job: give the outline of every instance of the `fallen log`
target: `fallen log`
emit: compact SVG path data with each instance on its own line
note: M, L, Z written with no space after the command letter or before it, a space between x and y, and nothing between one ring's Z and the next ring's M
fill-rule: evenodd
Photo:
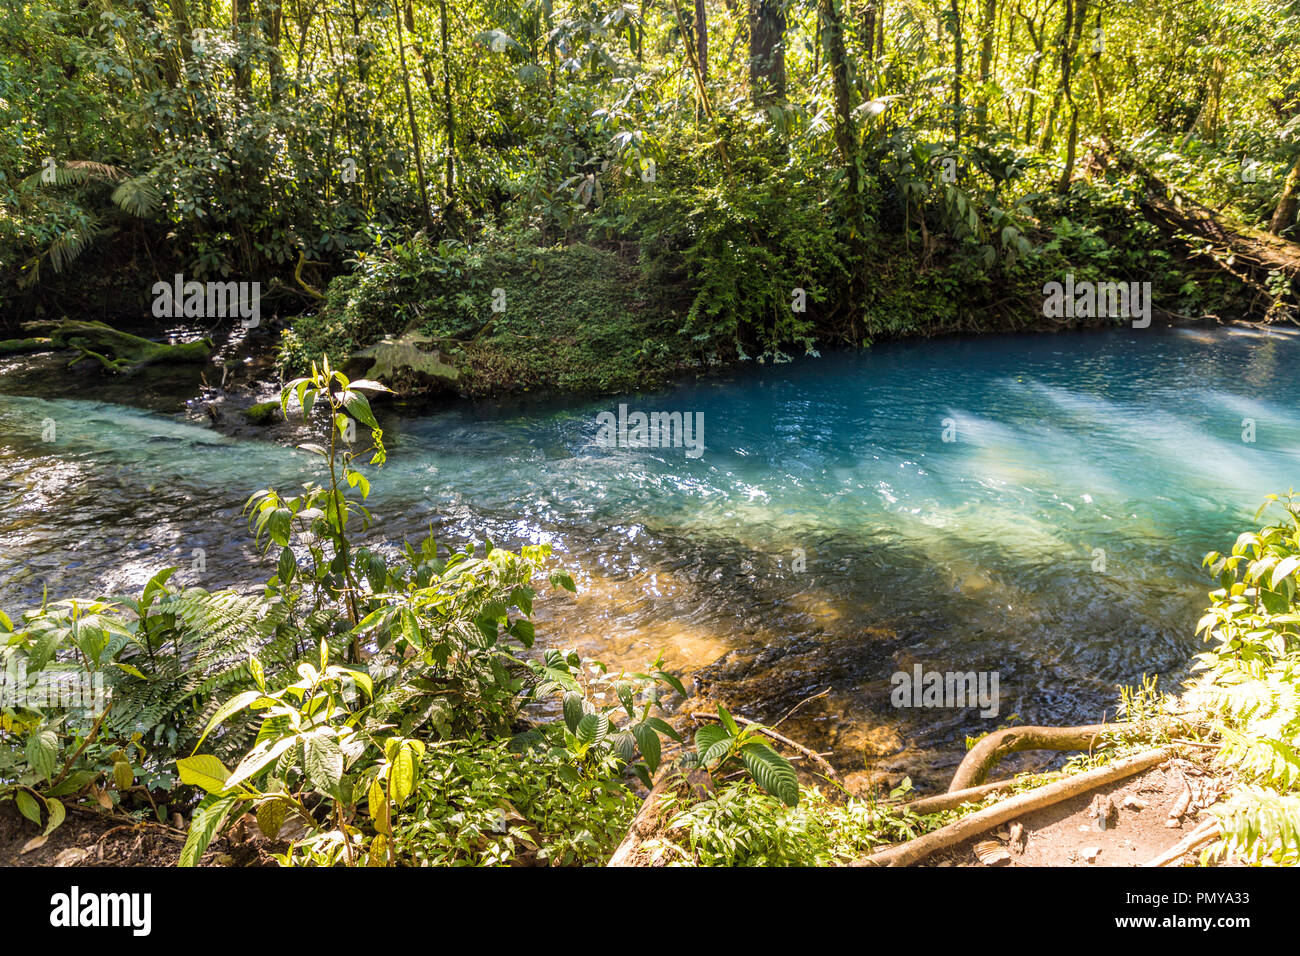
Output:
M64 319L49 332L53 347L77 349L81 354L74 362L87 358L93 358L110 371L131 373L146 366L160 362L201 363L209 359L213 346L211 340L205 338L186 343L172 344L157 343L144 338L117 330L101 322L72 320Z
M1129 777L1162 763L1173 755L1169 748L1160 748L1119 760L1112 764L1079 774L1012 797L910 841L877 852L854 862L852 866L909 866L938 851L958 844L991 828L1113 782Z
M32 337L31 338L0 340L0 356L23 354L49 350L54 347L48 337Z
M1008 755L1025 750L1091 751L1103 734L1115 734L1134 729L1131 724L1099 724L1070 727L1023 726L1007 728L991 733L978 742L967 754L956 771L949 786L949 793L983 784L993 767Z

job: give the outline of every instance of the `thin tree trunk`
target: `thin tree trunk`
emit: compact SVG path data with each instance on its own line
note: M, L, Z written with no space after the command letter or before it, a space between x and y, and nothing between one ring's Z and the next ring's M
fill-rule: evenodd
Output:
M446 143L445 174L445 187L448 204L455 201L455 171L456 125L451 80L449 50L449 27L446 0L440 0L440 37L444 93L444 120ZM547 43L551 50L551 74L552 92L554 81L554 53L553 44Z
M1300 208L1300 156L1298 156L1286 179L1281 197L1271 222L1270 230L1274 235L1279 235L1296 221L1297 212Z
M253 16L252 0L232 0L232 37L240 47L234 73L235 85L237 89L246 92L251 88L252 71L251 64L247 58L247 38L252 26Z
M433 224L425 176L419 130L415 114L410 86L409 72L407 68L403 35L402 11L395 4L395 16L397 28L397 41L402 82L407 109L423 218L427 227L432 228Z
M696 53L701 79L707 81L708 75L708 32L707 11L705 5L705 0L695 0L695 31Z
M959 4L959 0L950 0L950 12L954 43L953 62L954 68L953 91L953 119L954 145L960 146L962 135L962 113L963 109L962 92L963 48L962 27Z
M749 0L750 39L749 44L749 78L752 100L762 106L774 101L784 101L786 94L784 40L786 17L780 0Z

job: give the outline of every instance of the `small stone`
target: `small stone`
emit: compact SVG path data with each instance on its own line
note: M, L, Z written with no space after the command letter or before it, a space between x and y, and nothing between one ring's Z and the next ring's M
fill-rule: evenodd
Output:
M1079 854L1082 859L1090 863L1095 862L1101 853L1101 847L1086 847L1080 849Z
M1122 803L1123 808L1131 809L1135 811L1139 811L1147 807L1147 803L1134 794L1131 793L1126 795Z

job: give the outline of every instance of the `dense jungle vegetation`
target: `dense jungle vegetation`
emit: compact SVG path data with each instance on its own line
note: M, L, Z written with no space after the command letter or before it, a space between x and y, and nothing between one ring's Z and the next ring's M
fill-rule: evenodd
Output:
M1274 313L1294 297L1295 260L1273 261L1140 214L1154 180L1161 194L1210 205L1231 225L1294 238L1300 182L1300 7L1284 0L1172 3L1155 0L934 0L538 2L142 3L7 0L0 35L0 110L7 133L0 148L0 299L7 319L146 315L156 278L260 280L267 312L284 319L281 366L297 374L324 351L335 359L386 334L421 331L462 371L458 386L467 395L535 386L603 391L638 385L682 369L904 334L1041 325L1044 278L1150 281L1163 314Z
M68 340L114 372L137 346L80 323L163 327L150 306L156 281L258 281L282 387L277 413L317 429L319 465L302 491L259 490L245 512L274 572L253 594L179 585L163 570L136 596L61 597L0 617L0 664L32 681L71 672L96 674L112 695L97 715L34 703L0 709L0 793L47 839L78 805L185 828L181 865L210 861L223 834L256 826L286 865L605 864L625 840L645 793L671 765L694 781L666 796L661 824L639 852L679 865L843 864L941 826L987 802L923 813L904 805L909 789L853 794L813 772L811 758L725 710L689 734L662 703L688 696L670 659L625 674L563 649L563 634L535 634L531 610L543 587L575 587L546 548L407 541L399 558L368 546L366 499L386 456L371 400L412 382L348 377L350 358L387 337L409 336L456 369L454 390L471 397L523 390L618 392L733 361L773 362L895 336L1063 326L1042 312L1046 280L1149 282L1162 317L1248 316L1272 322L1294 316L1300 261L1300 5L1298 0L462 0L230 0L0 0L0 313L5 351ZM1125 695L1126 729L1068 769L1098 768L1146 746L1195 737L1241 782L1205 855L1293 865L1300 847L1300 594L1300 504L1284 496L1225 554L1214 554L1198 721L1173 721L1149 689Z

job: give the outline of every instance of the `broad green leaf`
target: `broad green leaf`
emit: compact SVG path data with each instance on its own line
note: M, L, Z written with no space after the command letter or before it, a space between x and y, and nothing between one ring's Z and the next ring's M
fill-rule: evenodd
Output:
M793 767L789 762L765 744L758 742L753 742L743 746L740 753L741 761L761 788L779 799L788 806L796 806L800 797L797 776Z
M390 770L389 783L389 792L395 806L400 808L414 792L417 766L414 751L409 745L404 744L400 748Z
M304 769L310 782L320 791L335 797L339 797L339 786L343 773L343 755L338 742L333 736L321 732L304 738Z
M589 744L597 744L604 740L609 730L609 718L602 714L587 714L579 722L575 734L581 742Z
M66 816L66 809L63 803L57 799L47 798L45 803L49 816L43 835L48 836L63 823Z
M209 793L216 794L222 793L226 788L226 781L231 775L218 758L212 755L197 755L176 760L181 783L189 785L197 786Z
M28 765L43 778L48 780L53 778L56 758L58 750L58 737L52 730L41 730L32 733L28 738L25 752Z
M218 833L238 801L236 797L219 797L215 798L210 796L202 802L193 815L185 843L177 865L181 867L190 867L195 866L214 837Z
M647 723L639 723L632 728L640 751L651 773L656 772L661 758L661 743L657 732Z
M267 839L274 840L278 837L287 815L289 805L284 799L272 799L259 804L256 811L256 816L259 829Z
M39 826L41 821L40 809L36 799L26 790L19 789L15 791L15 800L21 814L26 818Z
M563 712L565 724L571 732L576 733L580 722L584 715L584 696L579 692L570 691L563 696Z

